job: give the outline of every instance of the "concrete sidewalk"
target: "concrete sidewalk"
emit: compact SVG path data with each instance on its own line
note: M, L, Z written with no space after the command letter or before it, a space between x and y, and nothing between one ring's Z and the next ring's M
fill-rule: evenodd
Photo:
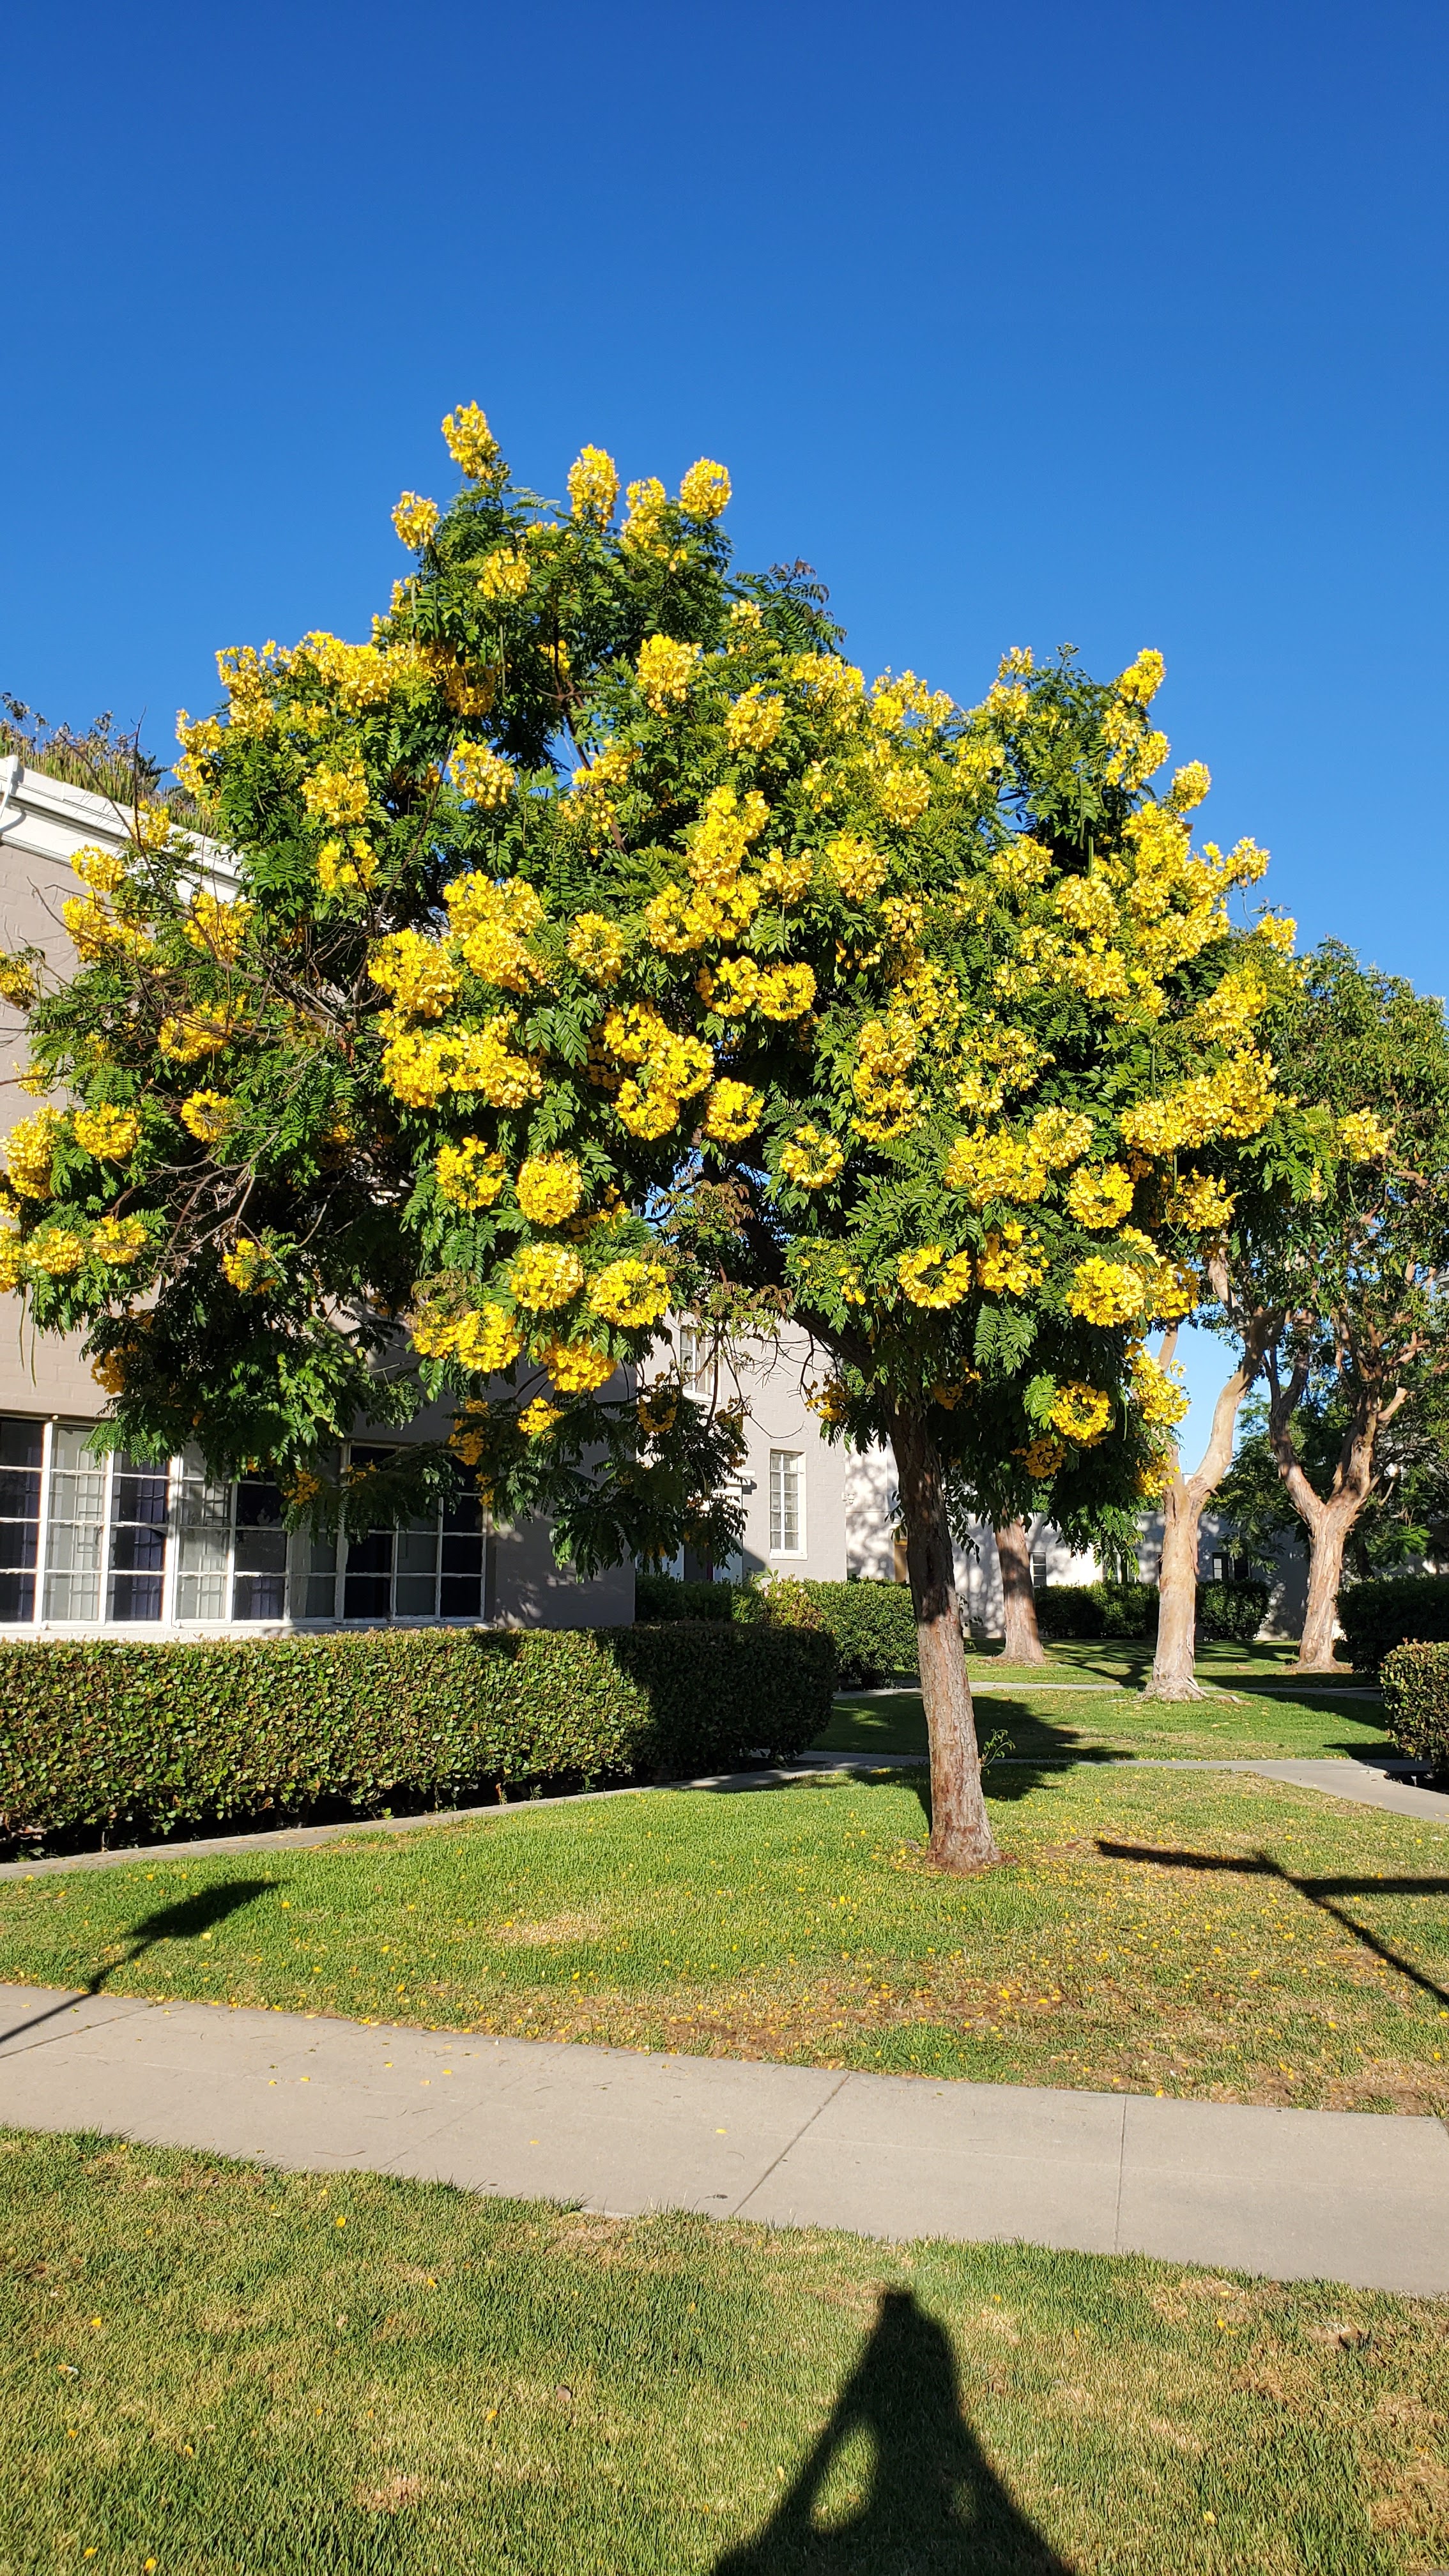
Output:
M482 2194L558 2199L615 2215L669 2208L891 2238L1011 2239L1092 2253L1139 2252L1177 2261L1429 2295L1449 2293L1449 2130L1434 2118L1244 2108L1139 2097L893 2077L351 2024L319 2017L0 1987L0 2124L40 2130L91 2130L309 2170L362 2170L451 2183Z

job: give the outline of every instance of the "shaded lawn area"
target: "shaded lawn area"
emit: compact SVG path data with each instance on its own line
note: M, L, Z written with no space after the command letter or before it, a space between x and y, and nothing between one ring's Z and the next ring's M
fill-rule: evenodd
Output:
M553 2038L912 2073L1245 2101L1442 2112L1449 2106L1449 1828L1349 1807L1257 1777L1080 1766L1065 1772L995 1771L992 1811L1011 1865L966 1881L924 1867L923 1775L878 1773L740 1792L653 1792L572 1804L520 1806L486 1822L262 1852L33 1876L0 1884L0 1979Z
M1091 2258L1012 2247L901 2246L678 2217L615 2221L366 2176L285 2176L181 2153L0 2133L5 2409L0 2444L0 2568L11 2576L60 2565L203 2576L422 2576L462 2568L546 2576L885 2576L898 2569L1048 2576L1094 2571L1328 2570L1362 2576L1426 2567L1449 2555L1449 2487L1441 2463L1449 2371L1449 2307L1318 2286L1258 2284L1130 2258Z
M1265 1682L1206 1675L1215 1696L1187 1703L1148 1701L1135 1686L1039 1690L1040 1671L1016 1677L1018 1669L973 1656L969 1665L982 1746L998 1733L1007 1739L1004 1750L1038 1759L1114 1754L1179 1759L1279 1759L1397 1755L1398 1748L1387 1734L1381 1701L1272 1690ZM868 1754L925 1753L928 1739L919 1691L908 1686L886 1694L842 1694L816 1744L819 1749ZM1070 1667L1050 1679L1074 1678Z
M998 1672L1004 1676L1064 1678L1079 1672L1085 1677L1115 1679L1136 1687L1144 1681L1153 1662L1154 1640L1142 1638L1044 1640L1048 1662L1043 1666L1023 1666L1007 1663L999 1648L974 1646L969 1659L973 1677ZM1212 1686L1240 1679L1279 1680L1293 1667L1299 1649L1294 1641L1243 1643L1206 1638L1201 1643L1194 1662L1199 1681ZM1350 1685L1354 1677L1346 1666L1340 1680Z

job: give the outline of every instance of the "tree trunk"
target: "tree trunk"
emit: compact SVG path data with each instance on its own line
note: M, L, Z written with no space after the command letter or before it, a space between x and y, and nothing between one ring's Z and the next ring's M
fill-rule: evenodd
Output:
M1361 1507L1357 1498L1344 1497L1350 1508L1330 1504L1322 1507L1310 1530L1310 1562L1306 1607L1298 1660L1295 1669L1300 1672L1329 1672L1342 1669L1335 1655L1336 1604L1341 1581L1344 1551L1349 1531Z
M1235 1426L1242 1400L1260 1368L1268 1330L1267 1317L1250 1317L1243 1329L1243 1357L1216 1400L1211 1432L1201 1463L1190 1476L1183 1473L1179 1459L1164 1498L1164 1532L1159 1578L1158 1630L1153 1665L1143 1696L1170 1701L1194 1700L1204 1696L1194 1673L1198 1548L1201 1515L1207 1501L1223 1477L1232 1458ZM1175 1346L1176 1328L1165 1334L1158 1361L1165 1364Z
M1005 1638L1004 1661L1034 1666L1047 1661L1040 1638L1035 1607L1030 1556L1031 1524L1019 1519L994 1529L1002 1584Z
M963 1873L982 1869L1001 1860L985 1809L971 1689L967 1672L954 1578L954 1555L939 1461L923 1418L903 1411L894 1417L892 1434L917 1635L920 1675L930 1751L931 1823L929 1858L941 1869Z
M1158 1627L1153 1666L1145 1696L1182 1701L1205 1696L1195 1677L1198 1546L1203 1497L1194 1491L1195 1481L1178 1473L1164 1498L1164 1528L1159 1579Z

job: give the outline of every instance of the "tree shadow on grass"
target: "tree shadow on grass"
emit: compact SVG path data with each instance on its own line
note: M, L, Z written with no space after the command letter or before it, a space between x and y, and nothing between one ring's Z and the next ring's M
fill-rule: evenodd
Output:
M1290 1888L1345 1929L1360 1944L1442 2006L1449 2009L1449 1991L1414 1966L1332 1900L1336 1897L1369 1896L1449 1896L1449 1877L1346 1877L1312 1878L1295 1875L1268 1854L1261 1851L1248 1856L1210 1854L1117 1843L1099 1838L1096 1847L1105 1857L1196 1871L1271 1877Z
M949 2337L906 2290L884 2292L875 2326L815 2445L759 2537L718 2561L713 2576L927 2576L1072 2576L1072 2571L1021 2513L964 2419L955 2357ZM856 2470L857 2441L870 2453Z
M152 1911L130 1928L125 1955L98 1970L79 1993L0 2034L0 2046L73 2008L76 2001L100 1994L117 1970L130 1967L163 1940L197 1940L279 1883L273 1879L224 1880Z

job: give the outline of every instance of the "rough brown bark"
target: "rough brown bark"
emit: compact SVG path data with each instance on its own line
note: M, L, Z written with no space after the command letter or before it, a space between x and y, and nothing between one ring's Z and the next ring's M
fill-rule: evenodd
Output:
M1349 1531L1363 1504L1355 1499L1346 1510L1342 1503L1321 1507L1317 1525L1311 1528L1309 1577L1304 1621L1296 1669L1301 1672L1327 1672L1339 1669L1335 1650L1336 1606L1341 1581L1345 1546Z
M1005 1639L1004 1661L1030 1665L1046 1662L1036 1616L1030 1557L1031 1525L1019 1519L994 1529L1002 1583Z
M1144 1696L1176 1702L1204 1697L1194 1673L1199 1530L1203 1509L1231 1462L1236 1421L1241 1402L1261 1365L1269 1327L1267 1317L1253 1317L1243 1328L1243 1358L1218 1394L1209 1441L1200 1464L1190 1476L1184 1473L1174 1444L1175 1471L1163 1499L1164 1530L1159 1579L1158 1633L1152 1668ZM1159 1358L1166 1363L1177 1341L1175 1328L1165 1335Z
M929 1858L941 1869L962 1873L982 1869L1001 1860L985 1809L971 1689L966 1666L954 1578L954 1554L939 1460L923 1417L903 1411L894 1417L892 1434L917 1635L921 1683L930 1751L931 1819Z

